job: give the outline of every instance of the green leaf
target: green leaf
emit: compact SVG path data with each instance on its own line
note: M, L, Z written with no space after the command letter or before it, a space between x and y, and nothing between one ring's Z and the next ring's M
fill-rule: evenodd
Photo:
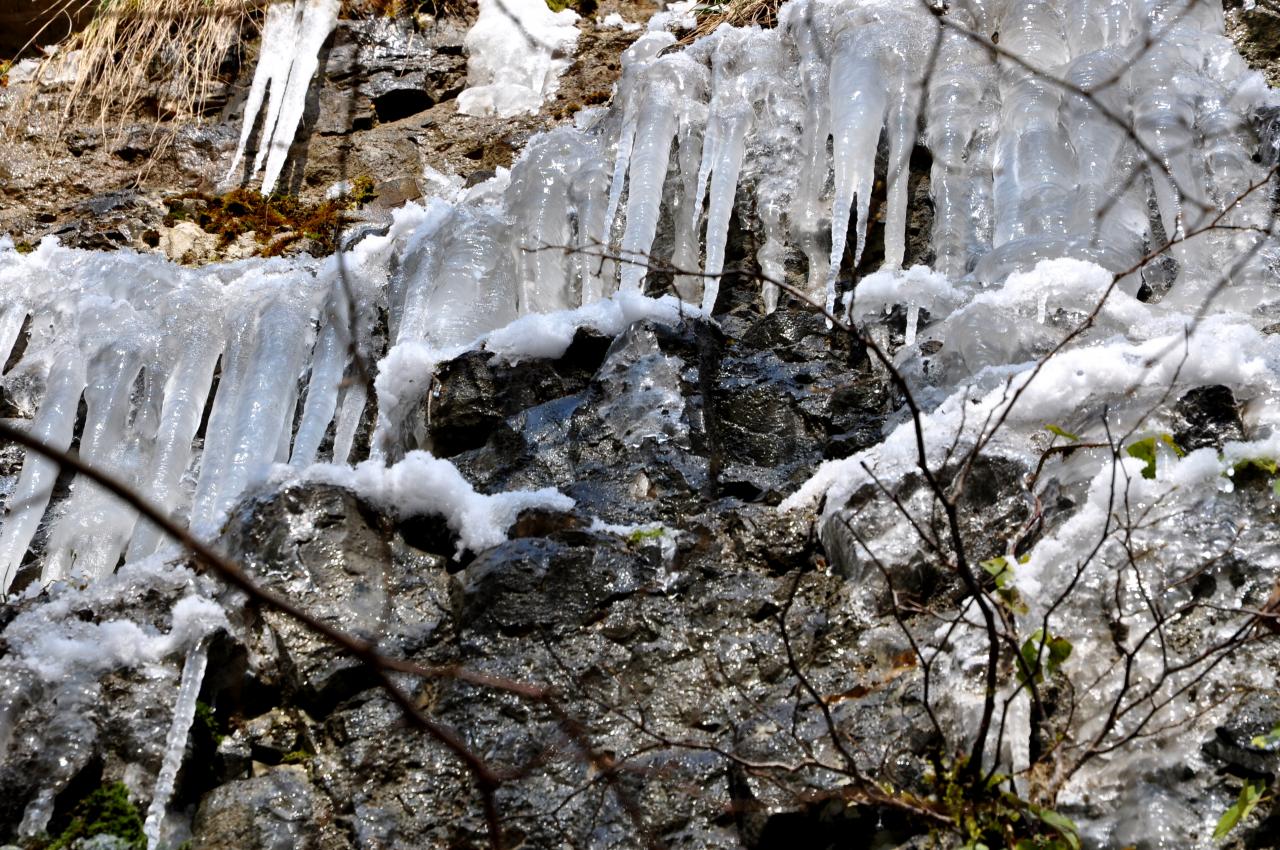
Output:
M1052 635L1046 636L1043 629L1038 629L1021 646L1020 653L1025 664L1025 669L1031 671L1034 683L1042 682L1046 674L1052 677L1071 654L1074 647L1067 639ZM1022 682L1024 674L1020 669L1019 678Z
M1041 821L1058 833L1072 850L1080 850L1080 844L1077 827L1071 819L1051 809L1032 809Z
M1267 457L1258 457L1256 458L1249 458L1236 462L1233 467L1233 473L1238 473L1248 470L1256 470L1271 475L1275 475L1280 469L1280 464L1278 464L1276 459Z
M1251 780L1245 780L1236 802L1223 813L1216 826L1212 838L1219 841L1225 838L1235 827L1239 822L1247 817L1257 805L1261 798L1265 787L1261 781Z
M985 571L994 578L997 588L1003 589L1012 581L1013 575L1013 571L1005 557L998 557L993 559L983 561L979 564Z
M1043 429L1057 436L1073 442L1079 442L1082 438L1077 435L1067 431L1055 424L1046 424Z
M1274 748L1280 746L1280 724L1267 734L1254 737L1251 741L1252 746L1259 748L1268 749Z
M1142 471L1142 477L1154 480L1156 468L1156 438L1151 437L1136 442L1127 447L1126 452L1129 456L1143 461L1145 465Z
M1186 453L1174 440L1172 435L1165 433L1134 442L1125 451L1130 456L1143 461L1145 465L1142 471L1143 478L1154 479L1156 471L1156 460L1158 453L1158 444L1163 443L1178 457L1183 457Z

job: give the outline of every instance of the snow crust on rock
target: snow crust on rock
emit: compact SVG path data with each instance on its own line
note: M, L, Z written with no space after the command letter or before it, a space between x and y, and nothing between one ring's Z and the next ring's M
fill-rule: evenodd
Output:
M505 541L509 529L522 511L532 508L544 508L563 511L571 510L575 501L552 488L529 491L512 491L488 495L477 492L452 463L423 451L413 451L389 468L379 461L367 461L350 467L319 464L311 467L302 475L305 479L349 488L373 504L403 518L426 515L443 516L450 529L459 535L458 554L466 550L481 552Z
M457 97L458 112L466 115L507 117L536 112L545 100L556 93L560 76L572 63L578 36L577 13L568 8L554 13L544 0L480 0L478 18L466 36L464 43L468 56L467 88Z

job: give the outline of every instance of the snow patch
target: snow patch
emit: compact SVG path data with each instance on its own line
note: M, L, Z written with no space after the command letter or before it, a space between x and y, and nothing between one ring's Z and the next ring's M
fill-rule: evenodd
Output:
M350 467L322 464L311 467L302 474L303 479L346 487L376 505L403 518L427 515L443 515L449 528L459 536L457 554L470 550L477 553L498 545L507 539L507 532L522 511L533 508L567 511L574 507L575 501L550 487L533 491L521 490L487 495L478 493L451 462L422 451L415 451L389 468L377 461L367 461Z

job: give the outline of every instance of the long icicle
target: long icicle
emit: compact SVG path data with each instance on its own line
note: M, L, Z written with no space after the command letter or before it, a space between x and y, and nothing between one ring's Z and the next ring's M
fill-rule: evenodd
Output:
M197 701L207 665L207 638L200 638L189 650L184 666L165 747L165 751L145 820L143 830L148 850L157 850L166 813L185 754L186 745L195 714Z

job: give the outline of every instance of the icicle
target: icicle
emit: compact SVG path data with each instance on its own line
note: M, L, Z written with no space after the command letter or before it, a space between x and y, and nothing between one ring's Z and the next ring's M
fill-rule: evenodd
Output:
M0 533L0 593L7 592L20 566L47 506L58 474L58 462L29 451L25 456L18 481L10 496ZM50 370L45 397L29 432L32 437L56 450L65 451L72 441L78 405L86 380L85 361L78 350L64 349L55 355L56 365Z
M260 57L247 101L240 142L228 173L229 181L240 163L260 110L264 94L269 91L266 116L263 121L258 150L252 170L255 175L264 168L261 192L265 195L271 194L282 170L304 111L311 80L318 68L320 50L336 25L341 0L296 0L291 8L282 3L269 6L263 32Z
M575 246L577 250L575 261L582 303L589 303L611 294L615 287L617 270L615 261L604 256L609 253L608 238L607 200L610 174L601 161L587 162L575 174L570 187L570 199L576 214Z
M582 166L599 158L597 151L573 128L558 128L533 144L512 170L511 185L505 197L519 237L519 307L522 312L544 312L577 306L579 299L569 285L567 250L571 248L570 188L573 174Z
M686 111L689 100L701 100L706 80L706 69L681 54L672 54L656 59L646 71L644 100L637 127L638 144L632 154L629 169L626 227L621 244L622 265L620 289L638 291L647 273L651 250L657 229L672 143L680 127L682 112Z
M831 247L826 285L826 304L829 311L836 311L836 283L844 253L851 209L856 197L857 207L856 238L853 266L858 266L865 244L877 146L888 108L887 85L881 65L876 59L863 54L854 29L853 35L838 44L832 65L831 116L836 189L832 208Z
M284 421L291 420L296 387L308 341L307 314L281 296L261 305L252 303L247 306L240 331L224 358L223 382L219 387L209 427L203 462L192 512L191 527L201 533L213 531L214 523L251 482L264 473L277 454Z
M193 444L212 385L215 367L222 350L222 340L211 332L184 338L176 356L176 361L163 386L163 400L151 463L146 478L149 498L159 509L171 514L178 508L182 499L180 484L192 457ZM159 547L162 537L160 530L148 521L139 522L126 556L131 561L152 555ZM198 312L196 316L212 323L213 318Z
M661 50L675 43L675 37L669 33L651 33L643 37L624 52L621 58L623 73L617 87L617 96L623 104L620 128L616 144L615 163L605 215L606 228L611 228L616 219L631 162L632 153L640 119L641 89L639 78L642 72Z
M798 181L789 210L789 220L792 237L808 260L808 292L811 297L822 298L828 287L828 253L823 239L821 215L822 197L828 173L827 141L831 133L827 56L830 50L824 43L828 23L821 18L825 7L815 4L789 4L779 9L780 25L785 27L799 54L801 86L804 106L800 147L802 153Z
M349 462L355 435L367 402L367 389L363 383L356 380L347 386L336 421L334 449L332 463L343 464Z
M295 466L305 466L314 462L321 442L334 416L340 384L347 361L349 329L338 315L331 312L326 316L326 324L313 352L311 374L302 416L294 442L290 463ZM289 444L286 438L282 444Z
M9 357L20 334L28 313L26 306L21 304L14 304L0 311L0 370L2 370Z
M125 318L114 313L103 318L118 320L110 326L121 335L120 341L101 352L90 363L84 397L86 408L85 424L80 443L80 457L94 468L111 474L128 484L133 483L123 456L129 445L126 433L126 419L130 411L131 391L143 364L138 352L129 346L138 333ZM72 492L62 516L55 525L42 574L42 580L49 581L65 578L74 572L94 579L113 570L133 524L135 512L119 503L116 497L79 475L72 485Z
M155 784L143 827L147 850L157 850L169 802L174 790L176 779L184 758L187 742L195 715L197 702L207 664L207 639L201 638L189 650L183 669L161 765Z
M911 346L915 344L920 311L920 306L913 304L908 305L905 329L904 342L905 346Z

